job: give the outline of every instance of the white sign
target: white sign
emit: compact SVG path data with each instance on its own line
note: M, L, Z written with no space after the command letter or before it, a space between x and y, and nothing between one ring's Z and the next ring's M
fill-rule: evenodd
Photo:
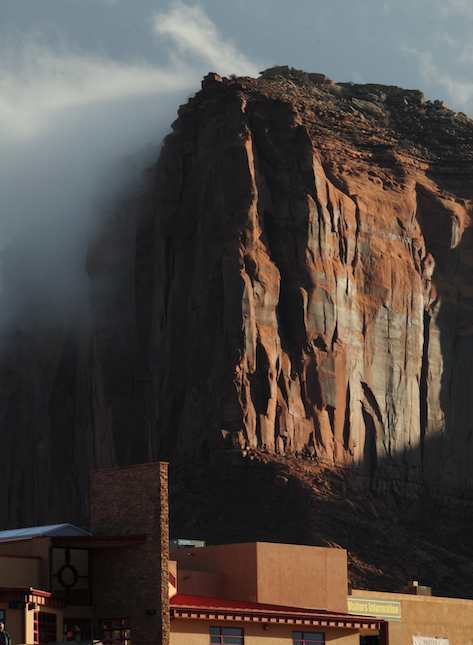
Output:
M439 638L423 636L412 636L412 645L449 645L449 638Z

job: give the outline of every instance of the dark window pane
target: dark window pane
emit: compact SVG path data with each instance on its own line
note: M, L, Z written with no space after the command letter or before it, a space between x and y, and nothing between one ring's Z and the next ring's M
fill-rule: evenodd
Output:
M218 627L214 626L209 628L210 640L211 645L243 645L243 629L239 628L225 627Z
M325 635L320 632L292 632L293 640L293 645L325 645Z
M323 645L325 641L325 637L323 633L317 632L304 632L303 635L303 640L304 640L306 644L317 644L317 645L321 644Z
M235 628L223 627L222 630L223 635L227 636L238 636L241 638L243 635L243 630L240 628Z

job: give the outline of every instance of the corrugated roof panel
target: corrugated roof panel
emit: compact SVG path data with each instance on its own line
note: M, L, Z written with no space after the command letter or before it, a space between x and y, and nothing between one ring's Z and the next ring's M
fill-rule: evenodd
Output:
M33 527L0 531L0 542L6 542L31 539L41 537L58 537L81 536L88 536L92 534L85 530L70 524L65 523L61 524L57 524Z

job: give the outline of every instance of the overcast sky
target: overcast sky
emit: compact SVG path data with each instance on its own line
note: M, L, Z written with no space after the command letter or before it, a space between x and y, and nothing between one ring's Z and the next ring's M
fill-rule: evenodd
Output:
M473 114L473 83L471 73L473 58L473 0L167 0L0 0L0 317L10 318L26 308L47 311L70 310L87 287L84 277L84 259L90 237L96 232L104 200L111 199L124 184L122 159L141 154L137 169L157 156L160 141L174 119L177 105L198 88L202 76L209 71L253 75L273 64L284 64L326 74L334 80L394 84L423 90L428 97L445 99L453 108Z
M430 97L447 99L454 108L471 111L473 92L471 73L473 50L471 35L473 24L473 0L202 0L186 5L200 8L215 25L223 39L258 67L278 63L326 73L334 79L395 84L423 89ZM62 47L76 52L133 64L161 65L169 61L169 37L153 30L153 19L157 14L169 12L171 7L183 9L183 4L161 0L0 0L0 37L10 47L32 39L56 50ZM191 23L181 27L191 29Z

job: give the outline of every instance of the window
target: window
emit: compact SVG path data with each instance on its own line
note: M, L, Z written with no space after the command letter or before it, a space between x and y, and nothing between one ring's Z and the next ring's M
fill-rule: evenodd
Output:
M47 645L48 643L57 641L57 619L55 614L40 611L34 613L34 641L35 645Z
M293 632L293 645L325 645L325 637L324 633L320 632Z
M244 641L244 634L243 629L239 628L225 627L210 627L210 643L213 645L243 645Z
M114 619L103 620L102 623L103 641L104 645L131 645L131 632L129 618L112 618Z
M56 597L66 601L66 604L75 606L92 604L91 599L91 593L89 581L89 551L85 549L74 548L52 547L50 561L50 587Z

